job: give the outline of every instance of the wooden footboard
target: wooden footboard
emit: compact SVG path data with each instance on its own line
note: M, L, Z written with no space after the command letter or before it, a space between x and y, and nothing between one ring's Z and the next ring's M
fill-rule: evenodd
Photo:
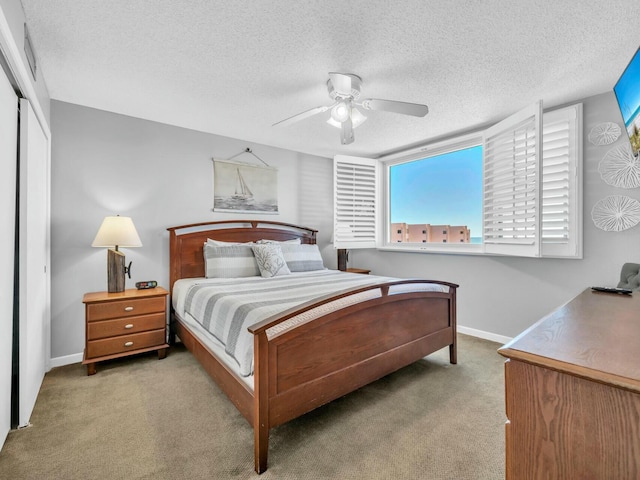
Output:
M345 295L334 297L307 305L298 310L258 324L249 329L254 335L254 402L255 468L259 474L267 469L268 435L269 429L299 416L361 387L444 347L449 347L450 363L456 363L456 318L455 305L456 285L446 283L450 293L420 292L389 295L389 285L354 289L350 295L380 288L381 296L337 310L307 322L303 322L283 331L278 331L278 325L286 324L288 320ZM392 283L398 285L413 281Z

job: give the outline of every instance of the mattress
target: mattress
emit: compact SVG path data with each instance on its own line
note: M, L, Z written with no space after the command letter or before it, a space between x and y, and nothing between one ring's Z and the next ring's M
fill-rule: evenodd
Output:
M172 303L175 311L199 337L203 337L210 348L228 365L242 377L247 377L253 374L253 336L247 329L254 324L307 302L346 290L399 280L395 278L356 274L325 269L269 278L258 277L230 278L195 278L178 280L173 287ZM320 316L352 304L381 296L381 289L374 289L340 299L296 316L268 330L266 335L274 336ZM448 291L448 287L440 284L419 283L391 287L389 294L395 294L410 291Z

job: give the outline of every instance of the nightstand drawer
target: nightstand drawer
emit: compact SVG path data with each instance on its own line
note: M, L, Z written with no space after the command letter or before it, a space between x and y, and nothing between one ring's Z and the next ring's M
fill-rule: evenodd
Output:
M164 344L166 340L166 331L163 327L162 329L134 334L128 335L124 335L112 338L88 341L86 356L88 359L137 350Z
M142 315L151 313L164 312L166 307L166 300L165 296L158 296L160 297L143 298L97 303L87 305L87 321L89 322L108 319Z
M147 315L111 320L95 321L87 323L87 340L92 340L123 335L127 335L140 332L165 328L166 320L165 313L159 313Z

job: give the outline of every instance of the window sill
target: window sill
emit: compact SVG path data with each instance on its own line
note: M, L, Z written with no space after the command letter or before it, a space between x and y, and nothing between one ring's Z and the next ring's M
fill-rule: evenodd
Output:
M387 244L387 245L375 247L380 251L431 254L464 255L498 257L525 258L539 258L569 260L580 260L583 258L582 253L562 254L544 253L538 257L533 257L514 255L503 255L484 252L483 244L474 244L456 245L452 244L445 246L436 245L427 247L417 244L403 244L402 246L394 244Z
M443 245L437 244L426 246L419 244L387 244L382 246L377 247L378 250L385 251L417 253L447 254L462 255L487 255L483 250L483 244L467 244L461 245L453 244Z

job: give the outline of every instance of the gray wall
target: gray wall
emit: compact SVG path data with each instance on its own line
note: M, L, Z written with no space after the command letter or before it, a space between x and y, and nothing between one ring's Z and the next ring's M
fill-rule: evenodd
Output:
M52 366L78 361L84 346L84 309L82 298L85 292L106 290L106 249L90 247L104 216L116 214L132 217L144 247L124 249L127 261L133 261L131 280L127 280L127 288L134 288L135 281L154 280L168 289L168 227L206 221L242 218L256 218L300 224L319 230L318 242L328 267L336 268L335 252L329 244L332 227L332 160L170 126L52 100L51 111L53 139L52 150L52 212L51 216L52 260ZM279 215L255 215L212 213L213 191L212 158L228 158L242 151L249 146L253 152L269 164L279 169ZM252 156L245 154L239 160L252 161Z
M598 163L611 146L597 147L588 142L588 134L595 125L609 120L624 126L612 92L583 100L584 161L583 165L584 207L584 254L581 260L532 259L524 258L384 252L369 250L351 251L349 266L372 269L372 273L393 276L415 276L447 280L460 284L458 300L458 321L462 326L507 337L515 336L533 323L589 286L596 285L616 285L620 269L624 262L640 262L640 225L623 232L606 232L595 227L591 219L591 210L597 201L609 195L625 195L640 200L640 188L627 190L606 185L598 173ZM621 136L613 146L629 141Z
M84 318L82 294L106 289L106 251L89 247L104 216L112 214L130 215L133 219L145 246L135 249L125 249L126 258L133 261L133 277L126 286L132 287L135 281L153 279L168 288L168 236L165 228L170 226L239 216L212 212L212 157L228 158L249 146L264 160L279 168L279 187L280 215L261 217L311 226L320 230L319 242L328 268L336 268L335 252L329 243L332 226L332 162L328 159L268 147L59 102L52 101L53 152L52 183L52 355L54 365L77 360L84 344ZM349 266L369 268L376 274L406 277L416 276L448 280L460 284L458 309L460 326L499 337L512 337L590 285L616 285L621 265L628 261L640 262L640 226L617 234L596 229L591 219L591 209L599 199L615 194L627 195L640 200L640 189L625 190L605 185L597 171L598 164L609 147L595 147L587 141L589 130L603 121L622 122L612 93L608 93L584 100L584 260L568 260L383 252L375 250L352 251ZM627 141L621 137L614 145Z

